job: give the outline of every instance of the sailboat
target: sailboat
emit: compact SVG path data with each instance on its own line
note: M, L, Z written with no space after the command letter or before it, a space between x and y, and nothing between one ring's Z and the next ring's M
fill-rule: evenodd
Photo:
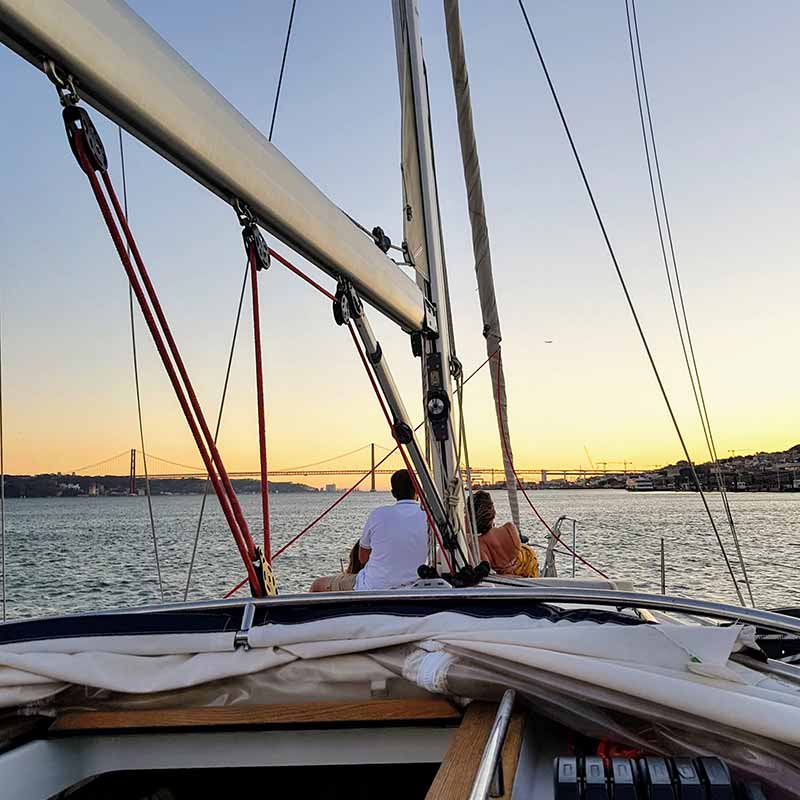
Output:
M404 247L417 278L413 282L392 262L382 230L366 234L121 0L0 0L0 39L55 83L71 148L92 190L178 398L244 563L251 597L154 606L4 623L0 628L0 795L11 798L181 798L269 792L303 797L552 798L799 798L800 783L800 620L790 614L635 591L631 584L610 579L518 578L490 574L478 557L461 479L456 418L461 372L453 345L425 71L416 0L392 0L403 125ZM255 545L114 187L88 106L115 121L233 207L241 223L253 284L272 261L299 272L287 256L267 245L262 229L337 281L337 293L327 293L335 322L350 333L396 440L416 478L432 531L430 561L416 585L392 591L277 595L269 541ZM377 311L408 333L421 366L426 418L426 445L420 444L369 319ZM515 484L499 351L500 335L482 227L473 227L486 336L508 487ZM463 153L473 215L480 217L479 183L457 2L445 2Z

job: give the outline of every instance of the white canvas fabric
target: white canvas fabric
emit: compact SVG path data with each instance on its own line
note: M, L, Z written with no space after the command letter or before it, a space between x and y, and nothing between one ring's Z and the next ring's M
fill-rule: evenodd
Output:
M250 650L234 650L232 633L229 651L203 652L201 634L194 637L197 653L162 655L163 641L154 642L153 655L146 655L149 636L114 637L115 652L103 652L104 637L68 640L58 653L58 641L32 642L22 647L0 646L0 708L41 700L71 685L135 694L175 691L248 675L264 674L267 685L269 672L299 661L307 662L306 681L310 680L314 664L326 659L359 654L370 656L391 647L406 646L404 676L425 688L448 692L447 668L466 656L475 663L502 663L524 673L525 668L583 682L732 727L800 747L800 693L796 686L733 663L729 658L751 635L743 626L716 627L669 624L627 626L589 622L553 622L520 615L508 618L477 618L454 612L443 612L424 617L360 614L294 625L266 625L250 630ZM454 657L422 661L427 653L445 653ZM215 648L220 645L219 634L208 635L208 643Z

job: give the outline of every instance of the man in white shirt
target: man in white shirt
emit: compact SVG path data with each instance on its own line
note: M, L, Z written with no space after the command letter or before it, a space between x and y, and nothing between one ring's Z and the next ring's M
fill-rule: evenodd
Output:
M428 526L426 516L416 500L416 491L409 472L404 469L394 473L391 478L392 493L397 502L393 505L376 508L369 514L359 544L359 558L362 568L357 574L346 573L318 578L312 584L310 592L351 590L364 591L398 588L412 584L417 578L418 567L426 562L428 550Z

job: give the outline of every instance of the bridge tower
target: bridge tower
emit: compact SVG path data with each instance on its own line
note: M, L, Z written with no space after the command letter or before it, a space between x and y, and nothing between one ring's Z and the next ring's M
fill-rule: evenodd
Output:
M375 444L371 442L371 485L370 492L375 494L376 490L375 465Z
M129 490L129 494L134 497L137 493L136 482L136 449L131 449L130 454L130 469Z

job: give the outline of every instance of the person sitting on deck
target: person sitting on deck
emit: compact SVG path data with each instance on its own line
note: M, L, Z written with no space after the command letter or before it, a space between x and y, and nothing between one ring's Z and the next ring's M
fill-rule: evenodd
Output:
M539 567L537 555L532 547L522 543L520 534L513 522L508 522L498 527L493 526L496 514L492 497L487 491L476 491L473 498L480 556L481 560L488 561L492 568L497 574L524 577L539 577Z
M344 591L348 590L365 591L398 588L412 584L418 577L417 571L419 566L426 563L428 550L428 526L426 516L416 500L416 490L410 474L403 468L391 476L391 491L397 502L393 505L375 508L368 517L359 544L359 560L363 567L356 575L350 572L317 578L310 587L310 592Z

